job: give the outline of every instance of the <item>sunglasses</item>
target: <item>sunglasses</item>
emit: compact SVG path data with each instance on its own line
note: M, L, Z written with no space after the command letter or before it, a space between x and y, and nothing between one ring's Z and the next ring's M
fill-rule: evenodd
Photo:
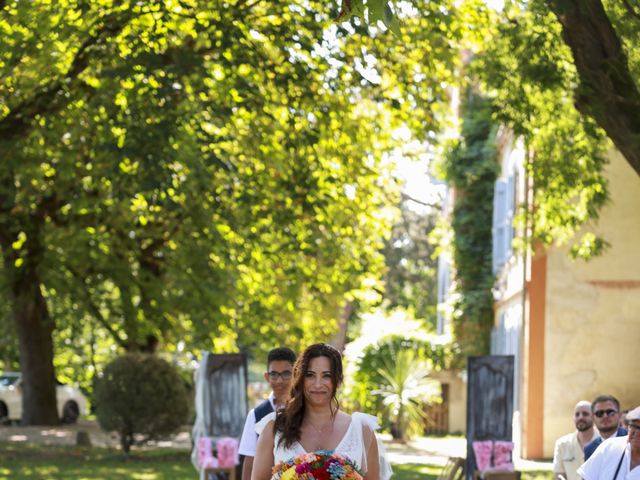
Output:
M617 410L612 409L608 409L606 410L601 410L593 412L593 413L596 417L600 418L606 415L608 417L612 416L617 413L618 413Z

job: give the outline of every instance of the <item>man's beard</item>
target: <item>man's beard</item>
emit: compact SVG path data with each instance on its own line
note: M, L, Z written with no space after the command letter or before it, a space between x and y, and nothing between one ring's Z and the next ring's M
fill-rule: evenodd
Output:
M578 431L583 432L588 430L592 428L593 424L593 423L580 422L576 427Z

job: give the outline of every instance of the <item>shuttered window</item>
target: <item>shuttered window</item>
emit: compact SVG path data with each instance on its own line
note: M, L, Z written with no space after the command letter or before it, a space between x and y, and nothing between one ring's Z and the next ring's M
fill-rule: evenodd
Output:
M493 255L492 264L494 273L498 272L507 261L511 255L512 251L513 229L513 220L515 212L516 182L516 177L513 175L505 179L500 179L496 181L494 189L493 216L493 225L492 229L493 243Z

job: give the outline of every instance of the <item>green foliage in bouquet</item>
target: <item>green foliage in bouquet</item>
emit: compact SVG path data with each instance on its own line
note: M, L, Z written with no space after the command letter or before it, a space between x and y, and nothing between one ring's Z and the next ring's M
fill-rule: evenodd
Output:
M190 404L185 384L177 370L166 361L149 354L128 354L117 358L106 366L103 377L96 382L95 393L96 412L99 424L105 430L119 432L123 453L128 454L134 442L138 444L174 433L187 419L190 409ZM134 435L140 435L142 439L136 440Z

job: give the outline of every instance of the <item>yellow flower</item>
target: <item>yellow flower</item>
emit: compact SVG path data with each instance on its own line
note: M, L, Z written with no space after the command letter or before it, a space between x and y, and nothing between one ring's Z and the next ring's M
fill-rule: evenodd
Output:
M285 471L282 475L280 480L294 480L296 477L296 471L295 466L294 466Z

